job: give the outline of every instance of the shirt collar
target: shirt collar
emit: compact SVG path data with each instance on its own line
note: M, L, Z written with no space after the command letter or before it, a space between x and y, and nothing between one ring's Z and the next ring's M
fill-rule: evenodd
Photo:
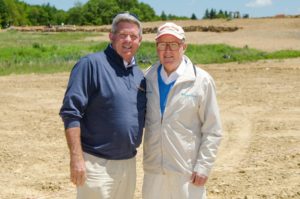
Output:
M123 61L125 68L128 68L133 66L136 65L136 61L134 57L133 57L130 62L131 63L129 63L123 59Z
M180 64L174 72L173 72L168 76L166 71L165 70L163 66L161 70L160 69L160 73L161 77L165 84L168 84L172 82L177 80L179 76L182 76L180 75L184 74L186 67L185 61L183 59Z
M124 65L126 69L131 67L135 65L136 65L136 61L134 56L129 63L126 61L118 54L123 61L123 65ZM114 49L113 50L112 44L109 44L109 47L114 51L115 51L116 55L117 53Z

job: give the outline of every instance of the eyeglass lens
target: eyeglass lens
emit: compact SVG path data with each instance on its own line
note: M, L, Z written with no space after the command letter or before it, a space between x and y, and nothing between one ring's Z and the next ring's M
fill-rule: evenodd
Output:
M157 48L160 50L166 50L168 46L170 50L173 51L178 50L180 46L180 44L175 42L169 42L171 43L164 42L160 42L162 43L157 43Z

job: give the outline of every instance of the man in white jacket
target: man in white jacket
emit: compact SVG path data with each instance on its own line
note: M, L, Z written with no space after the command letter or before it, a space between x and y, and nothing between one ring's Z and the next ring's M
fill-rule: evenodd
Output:
M144 139L144 170L143 199L206 199L205 185L214 162L219 144L222 136L221 122L217 102L214 82L211 76L203 70L194 66L190 60L184 53L187 47L184 30L179 26L173 23L168 22L159 27L156 38L156 47L159 61L148 69L146 73L147 89L147 100L146 123Z

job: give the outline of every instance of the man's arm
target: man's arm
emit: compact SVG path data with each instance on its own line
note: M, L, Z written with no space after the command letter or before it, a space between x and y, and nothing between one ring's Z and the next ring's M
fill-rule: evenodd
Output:
M81 145L80 132L80 127L73 127L75 128L70 128L66 129L65 133L68 146L70 154L70 178L73 183L77 186L80 186L84 184L86 178L86 174L85 163L83 157L83 153Z
M222 132L221 121L217 101L214 82L212 78L209 78L207 82L205 82L205 94L201 102L199 112L199 117L201 121L202 125L200 130L202 134L201 139L201 143L199 148L198 157L194 168L194 172L192 176L192 181L196 185L203 186L207 180L211 169L214 163L216 156L222 137Z

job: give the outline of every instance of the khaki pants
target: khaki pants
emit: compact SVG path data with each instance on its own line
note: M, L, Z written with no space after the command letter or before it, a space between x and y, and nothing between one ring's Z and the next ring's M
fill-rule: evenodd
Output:
M178 174L151 174L146 172L144 176L143 189L142 191L143 199L206 199L206 192L205 187L198 187L194 185L190 182L190 177Z
M136 183L136 159L134 158L126 160L109 160L101 158L85 153L84 152L84 156L87 174L87 178L85 183L83 186L77 187L77 199L133 199Z

